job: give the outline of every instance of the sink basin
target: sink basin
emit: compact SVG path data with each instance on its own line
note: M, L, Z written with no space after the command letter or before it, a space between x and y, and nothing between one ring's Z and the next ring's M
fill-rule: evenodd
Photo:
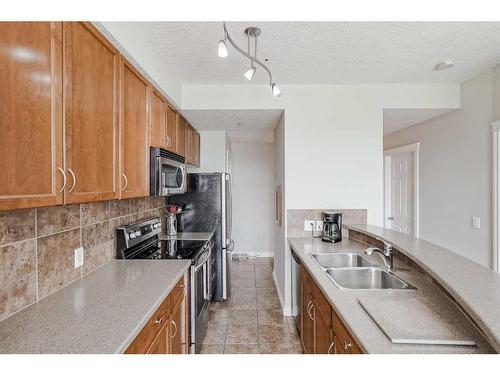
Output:
M313 254L312 256L316 261L319 265L325 268L342 268L365 267L370 267L374 264L361 255L354 253L319 253L317 254Z
M413 289L417 289L388 272L378 268L369 268L335 269L332 268L325 271L327 274L338 287L342 289Z

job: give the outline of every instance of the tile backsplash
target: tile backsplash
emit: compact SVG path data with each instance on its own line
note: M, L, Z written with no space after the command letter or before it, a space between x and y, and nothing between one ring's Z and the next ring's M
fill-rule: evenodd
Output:
M312 236L312 231L304 231L304 220L323 220L323 211L343 212L343 224L367 224L367 209L287 209L287 236L291 238L296 237L303 238ZM347 233L343 227L343 235ZM320 233L314 233L318 235Z
M141 198L28 209L0 212L0 320L41 299L112 260L116 257L115 234L117 227L152 217L161 217L166 203L165 197L145 197ZM84 266L74 269L74 248L84 247Z

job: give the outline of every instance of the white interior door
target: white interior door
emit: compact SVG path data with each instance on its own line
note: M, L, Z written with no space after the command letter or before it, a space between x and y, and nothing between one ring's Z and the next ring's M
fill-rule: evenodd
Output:
M414 167L413 152L409 151L403 153L391 155L391 209L387 218L387 221L392 229L406 234L413 235L414 221Z

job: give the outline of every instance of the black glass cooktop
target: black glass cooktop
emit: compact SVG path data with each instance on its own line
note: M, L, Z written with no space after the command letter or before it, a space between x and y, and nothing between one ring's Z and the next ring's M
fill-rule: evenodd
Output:
M161 240L155 239L148 244L149 245L143 247L140 251L135 252L131 259L195 259L207 241L187 240L179 240L175 239L169 240Z

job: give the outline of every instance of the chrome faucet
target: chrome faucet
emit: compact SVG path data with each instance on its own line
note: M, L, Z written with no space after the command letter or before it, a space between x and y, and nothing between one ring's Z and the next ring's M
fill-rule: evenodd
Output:
M365 254L369 256L373 255L374 253L378 253L382 258L384 262L386 269L390 272L394 270L394 259L393 255L394 255L393 249L391 244L388 243L381 239L377 238L377 240L381 241L384 245L384 249L382 250L376 247L370 247L365 250Z

